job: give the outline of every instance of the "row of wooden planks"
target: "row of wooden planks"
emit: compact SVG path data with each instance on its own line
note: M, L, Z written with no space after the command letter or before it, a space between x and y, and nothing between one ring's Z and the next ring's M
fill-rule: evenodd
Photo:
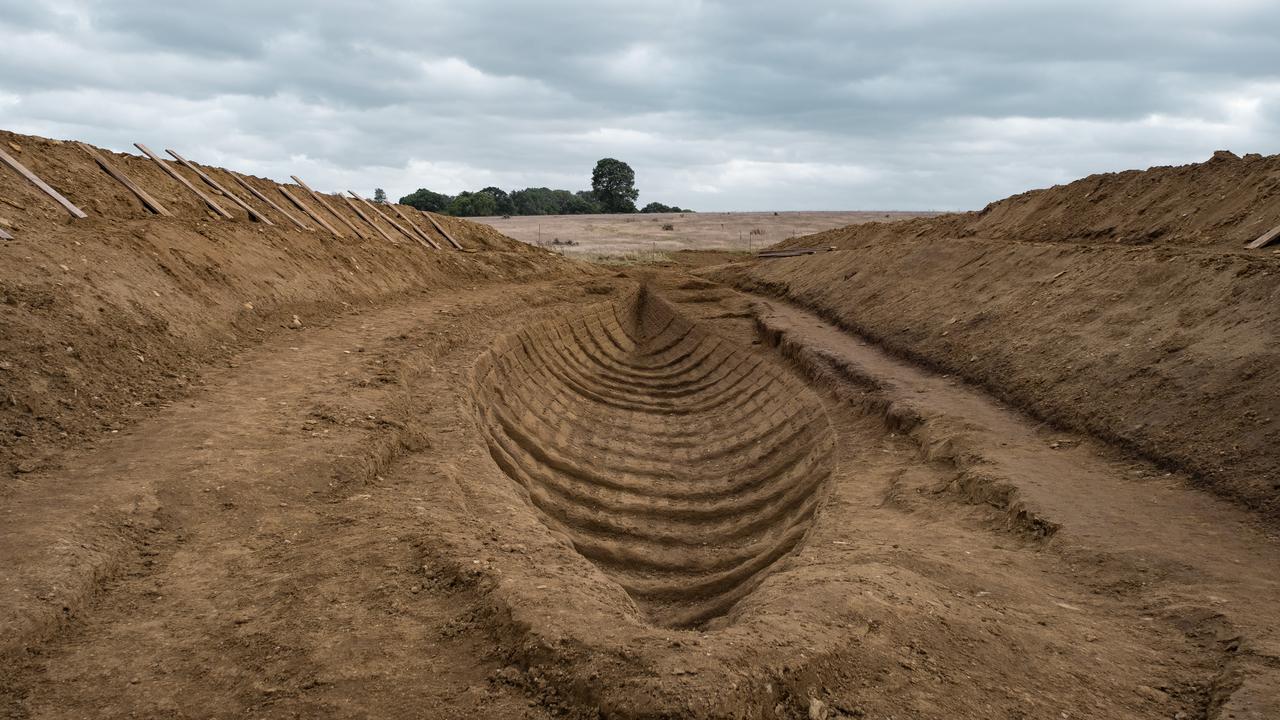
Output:
M428 249L442 249L437 242L396 205L387 205L405 224L399 224L375 205L349 189L349 197L338 194L362 221L389 242L396 242L392 235L374 220L375 215L400 234ZM297 195L281 184L276 186L282 197L320 227L339 238L346 237L338 227L325 219L325 212L361 239L369 238L357 225L335 210L324 197L295 175L290 177L297 183ZM78 141L76 145L87 154L110 176L131 192L151 213L172 218L171 212L94 148ZM191 171L198 180L245 212L250 219L268 225L275 225L268 217L192 163L173 150L165 149L178 165ZM171 164L141 143L134 143L138 149L219 216L225 219L234 219L233 215ZM0 160L51 198L75 218L86 218L87 214L4 150L0 148ZM267 206L302 230L313 231L311 227L235 173L228 174L253 198ZM447 242L456 250L466 250L430 213L419 211ZM303 202L302 197L310 197L323 212L318 211ZM0 227L0 239L12 239L11 235Z

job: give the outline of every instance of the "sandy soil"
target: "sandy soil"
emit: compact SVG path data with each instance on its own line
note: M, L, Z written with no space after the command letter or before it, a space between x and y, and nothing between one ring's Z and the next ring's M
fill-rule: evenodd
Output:
M653 255L682 250L728 250L745 252L756 251L786 239L869 221L889 221L932 215L928 213L846 211L842 212L760 212L606 215L486 217L473 219L520 241L553 249L572 257L598 258L639 255L648 261ZM555 241L575 243L571 245L557 245Z
M789 298L907 357L979 384L994 394L1049 422L1095 435L1139 453L1169 469L1189 472L1197 483L1280 520L1280 273L1280 253L1167 245L1141 246L993 240L934 236L935 229L903 223L863 235L862 227L822 236L821 242L840 250L738 266L716 277L753 291Z
M1051 243L931 236L957 218L863 226L819 238L837 252L767 262L708 252L672 253L673 263L624 269L578 263L460 220L447 220L472 253L430 250L409 239L345 238L219 219L172 191L178 218L154 219L129 196L99 196L99 170L65 146L12 135L34 167L100 215L75 224L6 176L0 185L18 239L0 245L1 408L8 473L0 492L0 710L12 717L425 718L1273 718L1280 713L1280 537L1266 501L1273 401L1274 256L1198 245L1133 248L1063 239ZM131 172L158 186L163 175L121 157Z

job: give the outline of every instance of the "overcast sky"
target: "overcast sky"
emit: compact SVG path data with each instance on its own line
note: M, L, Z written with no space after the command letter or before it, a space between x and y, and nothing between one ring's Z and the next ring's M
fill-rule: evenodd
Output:
M394 198L421 187L451 193L485 186L587 188L595 160L611 155L632 164L643 203L654 200L704 210L859 209L969 209L1017 192L1098 172L1206 160L1214 150L1280 153L1280 3L1275 0L1070 0L930 0L743 2L569 0L534 2L388 0L378 4L313 0L206 0L196 3L125 0L0 0L0 128L130 150L133 141L177 149L189 158L283 180L295 172L322 189L387 190Z

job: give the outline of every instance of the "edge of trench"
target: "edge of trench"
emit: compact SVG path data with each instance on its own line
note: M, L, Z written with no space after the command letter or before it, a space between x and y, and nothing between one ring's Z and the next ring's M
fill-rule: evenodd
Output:
M944 412L931 412L895 395L890 384L871 370L810 345L780 323L771 321L769 302L785 303L832 325L841 332L881 352L894 356L883 344L811 308L778 297L767 298L745 292L751 299L751 313L759 339L779 352L819 390L823 390L867 416L880 420L888 431L904 434L917 449L923 461L942 467L954 479L936 492L949 494L959 502L991 508L993 531L1009 533L1048 550L1064 526L1022 494L1016 474L1003 471L1001 463L989 457L983 444L950 422ZM1222 718L1270 718L1267 696L1280 686L1280 661L1240 644L1245 634L1224 616L1180 628L1192 639L1214 621L1222 623L1234 641L1204 644L1203 650L1216 661L1218 671L1207 680L1208 705L1203 716L1207 720ZM1007 404L982 387L972 391L1007 408L1016 415L1030 415L1025 409ZM1163 469L1165 465L1122 444L1120 452ZM1091 438L1109 447L1116 447L1104 438L1064 428L1062 433ZM932 368L909 359L902 361L933 374ZM1085 549L1084 554L1097 554L1097 549Z

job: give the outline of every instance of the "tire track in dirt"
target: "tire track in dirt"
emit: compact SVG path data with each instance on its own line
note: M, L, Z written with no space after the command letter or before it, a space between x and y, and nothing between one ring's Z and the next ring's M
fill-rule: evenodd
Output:
M655 624L691 628L723 614L758 585L778 560L792 551L803 538L821 498L820 489L832 471L834 438L830 423L816 398L789 374L713 334L643 286L625 299L593 306L574 318L549 320L501 339L476 367L476 400L491 454L503 471L522 486L548 526L570 538L574 548L620 585Z

